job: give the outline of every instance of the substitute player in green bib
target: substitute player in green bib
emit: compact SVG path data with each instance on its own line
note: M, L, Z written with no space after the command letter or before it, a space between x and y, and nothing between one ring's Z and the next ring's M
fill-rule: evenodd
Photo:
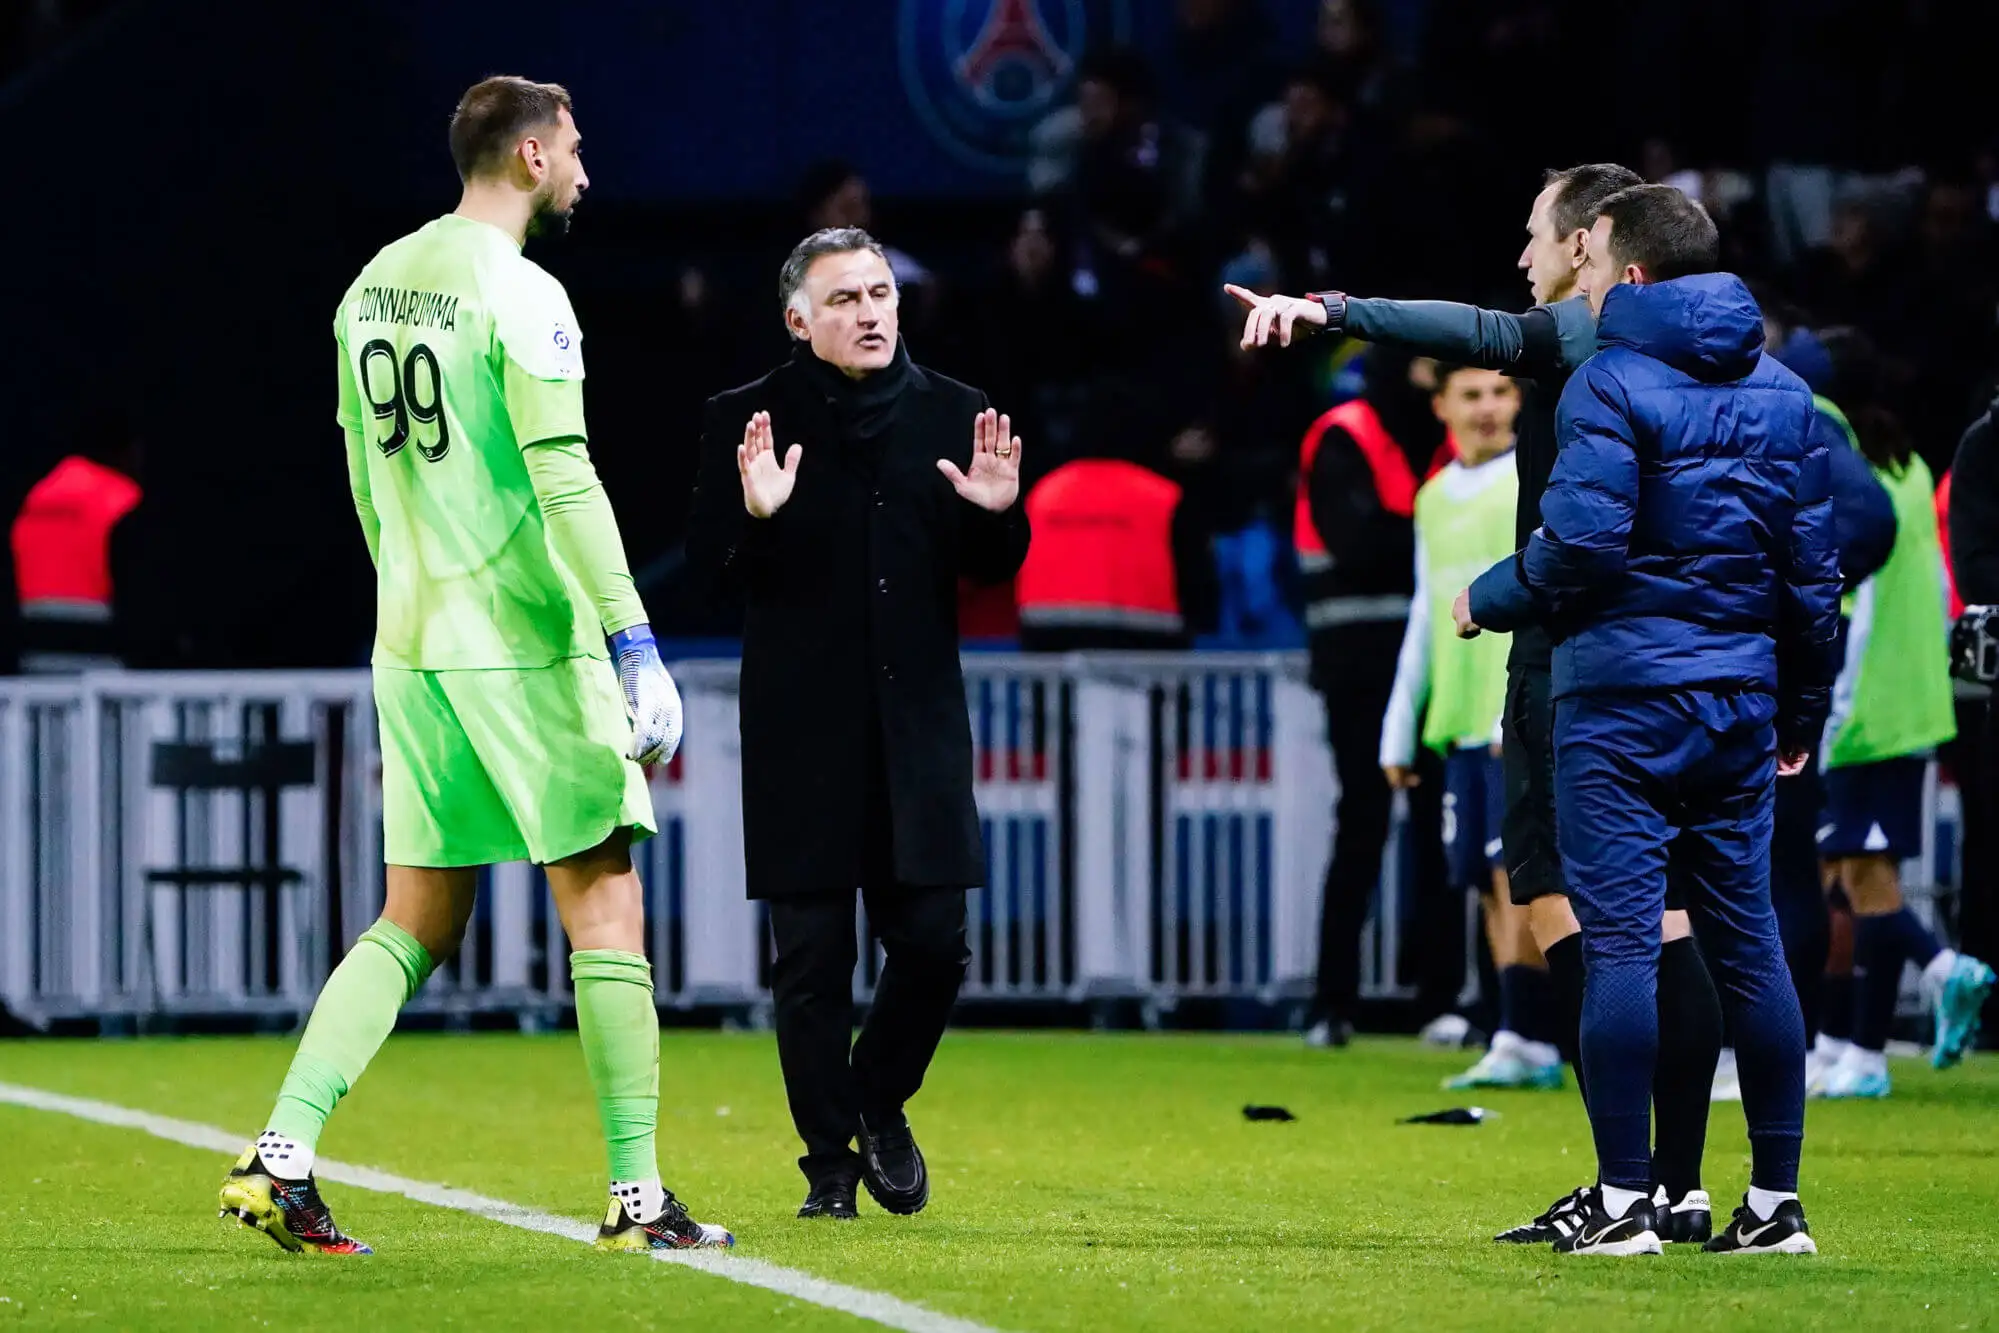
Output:
M1418 782L1415 765L1418 740L1445 759L1444 837L1453 890L1475 889L1483 900L1487 937L1499 979L1499 1022L1488 1051L1470 1070L1447 1081L1447 1088L1494 1087L1559 1088L1562 1084L1560 1052L1547 1041L1547 967L1533 940L1526 908L1511 902L1500 835L1505 787L1497 747L1506 691L1507 642L1493 635L1463 641L1456 633L1449 602L1456 590L1512 551L1519 476L1512 455L1520 392L1512 379L1496 371L1453 366L1440 370L1433 406L1455 446L1456 459L1424 484L1415 497L1416 588L1383 727L1380 762L1391 786L1403 789Z
M570 946L578 1028L608 1147L611 1200L599 1247L636 1250L733 1244L726 1229L697 1222L660 1182L655 1159L659 1035L632 842L656 831L642 765L670 759L680 736L680 702L633 586L614 518L587 451L580 333L561 284L521 254L527 235L564 230L587 182L568 94L559 86L497 76L468 90L451 120L450 148L464 188L458 209L381 250L349 288L336 315L339 399L353 499L379 579L374 688L381 733L387 902L320 994L269 1123L222 1186L222 1209L292 1250L368 1254L336 1226L312 1177L318 1137L329 1114L366 1067L436 963L457 949L474 904L478 866L525 858L543 866Z
M1891 1092L1884 1048L1906 962L1916 966L1935 1013L1934 1065L1940 1069L1958 1062L1977 1040L1980 1010L1996 979L1986 963L1944 947L1902 901L1898 864L1922 851L1923 792L1930 753L1956 733L1947 651L1944 575L1931 472L1892 416L1872 406L1851 421L1830 399L1819 397L1818 408L1841 425L1891 498L1898 532L1887 562L1845 599L1846 663L1837 681L1824 741L1825 809L1819 824L1819 850L1854 912L1855 987L1852 1041L1828 1064L1819 1093L1830 1098L1881 1098Z

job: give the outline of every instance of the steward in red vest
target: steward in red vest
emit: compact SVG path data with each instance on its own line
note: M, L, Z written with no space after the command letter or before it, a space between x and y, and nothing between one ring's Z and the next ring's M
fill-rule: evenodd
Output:
M1035 485L1025 503L1034 537L1015 584L1022 647L1029 651L1183 649L1212 618L1218 593L1207 538L1179 484L1137 463L1105 458L1083 458L1061 465Z
M117 664L114 633L111 540L114 529L139 503L142 493L138 483L122 469L79 455L68 456L31 489L12 526L11 541L21 619L22 669L28 673L72 671Z

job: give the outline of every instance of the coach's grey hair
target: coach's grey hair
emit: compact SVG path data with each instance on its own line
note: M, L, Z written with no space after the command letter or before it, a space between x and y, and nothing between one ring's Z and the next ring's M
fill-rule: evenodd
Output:
M862 228L825 228L813 233L798 243L781 267L779 279L780 308L798 310L802 316L809 316L809 300L802 286L808 270L817 259L827 256L866 250L887 261L883 246Z

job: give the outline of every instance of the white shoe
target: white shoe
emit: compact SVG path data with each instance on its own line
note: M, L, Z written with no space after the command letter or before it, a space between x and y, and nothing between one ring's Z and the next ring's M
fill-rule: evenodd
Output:
M1558 1090L1562 1085L1562 1068L1558 1053L1543 1044L1525 1042L1515 1034L1502 1030L1494 1039L1491 1047L1468 1071L1445 1080L1442 1086L1447 1090L1463 1090L1477 1088L1507 1088L1527 1090Z
M1714 1076L1711 1093L1711 1102L1740 1102L1742 1097L1735 1051L1725 1048L1720 1053Z
M1827 1099L1883 1099L1891 1094L1891 1086L1884 1053L1869 1052L1854 1045L1826 1075L1823 1097Z
M1352 1024L1342 1021L1321 1020L1306 1030L1304 1034L1304 1043L1311 1048L1343 1048L1350 1042L1353 1033Z
M1832 1038L1820 1033L1806 1059L1806 1092L1808 1097L1821 1097L1825 1095L1826 1083L1833 1069L1839 1065L1853 1045L1847 1040Z
M1464 1046L1470 1034L1471 1026L1466 1018L1456 1013L1445 1013L1432 1020L1421 1030L1420 1041L1426 1045L1455 1049Z

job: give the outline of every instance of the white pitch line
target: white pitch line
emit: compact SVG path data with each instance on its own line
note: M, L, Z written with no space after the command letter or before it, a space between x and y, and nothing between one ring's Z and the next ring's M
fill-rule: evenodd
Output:
M683 1251L657 1250L650 1257L862 1318L907 1333L999 1333L991 1327L936 1312L887 1294L846 1285L764 1261L712 1250ZM374 1192L400 1195L424 1204L474 1215L508 1226L585 1243L595 1240L596 1226L439 1184L409 1179L369 1167L320 1159L316 1163L317 1177ZM136 1130L185 1146L236 1156L248 1140L222 1129L95 1100L68 1096L28 1086L0 1083L0 1102L60 1114L100 1124Z

